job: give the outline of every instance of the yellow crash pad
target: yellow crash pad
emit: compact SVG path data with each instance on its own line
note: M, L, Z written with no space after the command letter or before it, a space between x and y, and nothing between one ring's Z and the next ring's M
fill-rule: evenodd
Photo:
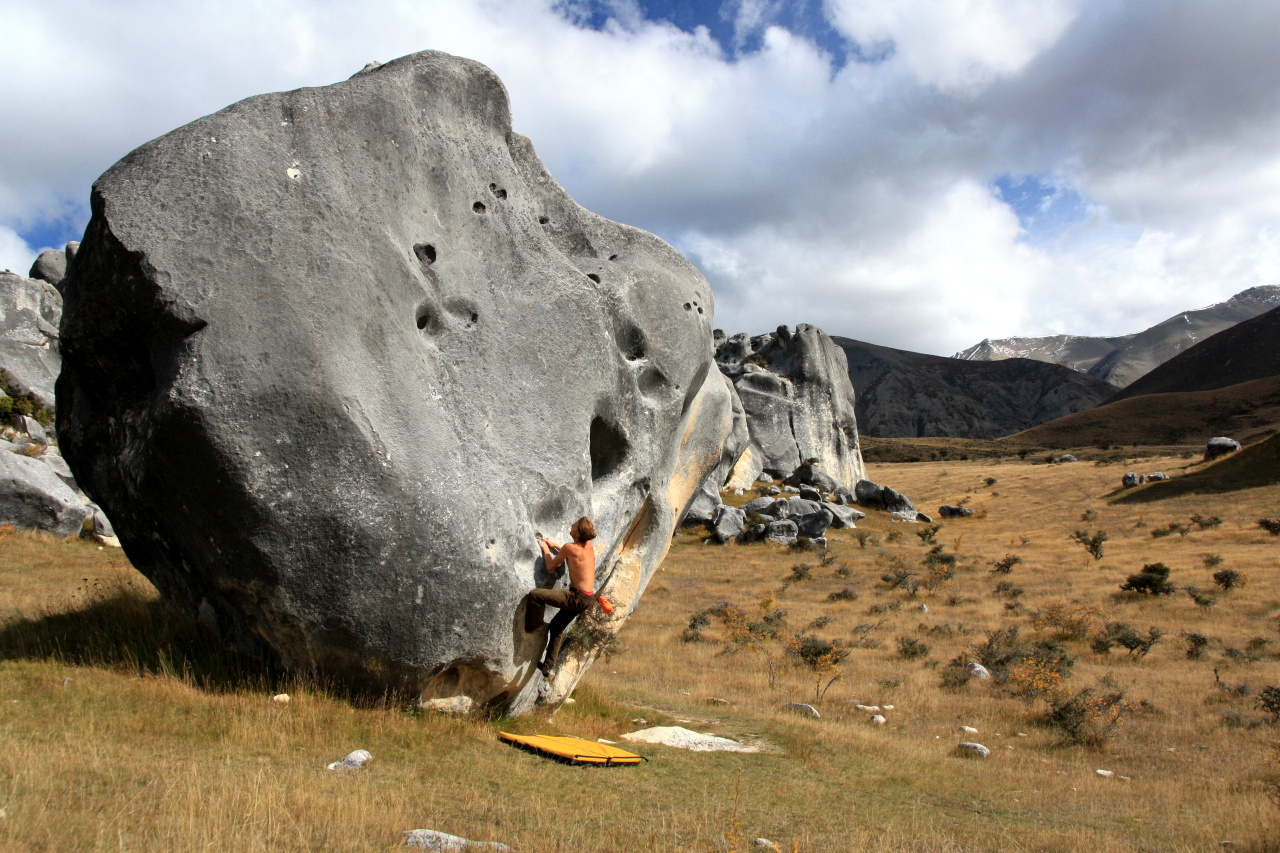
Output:
M609 745L568 736L522 735L499 732L499 737L507 742L558 758L579 763L606 765L636 764L646 759L641 756Z

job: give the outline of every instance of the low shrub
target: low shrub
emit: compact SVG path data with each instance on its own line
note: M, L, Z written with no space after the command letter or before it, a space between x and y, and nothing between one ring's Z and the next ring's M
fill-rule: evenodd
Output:
M1255 700L1255 707L1269 715L1271 724L1280 723L1280 687L1274 686L1269 686L1260 690Z
M859 598L859 594L851 588L846 587L841 590L829 594L827 600L831 602L850 601L855 601Z
M922 528L916 531L916 535L921 539L922 543L931 545L935 543L936 535L941 528L940 525L934 524Z
M1180 636L1187 642L1186 655L1187 659L1198 660L1202 658L1206 650L1210 640L1202 634L1196 633L1183 632Z
M1232 569L1223 569L1214 573L1212 577L1215 584L1225 591L1242 588L1248 585L1249 579L1247 575Z
M1136 592L1140 594L1156 596L1173 594L1177 588L1168 580L1170 573L1170 569L1162 563L1146 564L1140 573L1130 575L1124 583L1120 585L1120 590Z
M1008 553L1001 560L991 561L992 568L991 573L1007 574L1011 572L1013 568L1023 562L1022 558L1016 554Z
M1129 707L1119 692L1099 692L1092 688L1086 688L1073 695L1051 705L1043 719L1044 723L1063 734L1070 743L1081 746L1100 747L1106 744L1117 731L1122 717Z
M1017 586L1010 581L1002 581L995 586L994 594L1007 596L1011 599L1016 598L1024 594L1023 588Z
M1194 586L1188 586L1183 589L1195 603L1198 606L1206 609L1216 605L1217 601L1215 597L1206 594Z
M1100 560L1104 553L1104 544L1109 538L1105 531L1099 530L1091 534L1085 530L1081 529L1073 532L1071 538L1082 545L1095 560Z
M915 638L907 637L898 637L897 642L898 654L905 659L912 660L924 657L928 655L930 651L930 646Z
M1280 535L1280 518L1276 517L1262 518L1257 520L1257 525L1272 535Z

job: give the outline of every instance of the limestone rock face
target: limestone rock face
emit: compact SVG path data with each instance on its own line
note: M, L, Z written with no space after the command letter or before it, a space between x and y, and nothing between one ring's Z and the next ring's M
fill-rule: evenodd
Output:
M534 668L545 644L544 632L524 633L523 599L532 587L567 583L544 572L534 534L564 539L574 518L588 514L597 525L598 587L618 606L597 628L615 632L636 604L689 498L722 457L734 424L732 391L712 362L712 292L699 272L664 242L581 209L547 173L528 140L512 132L507 92L489 68L447 54L425 52L377 66L335 85L252 97L145 144L113 167L94 185L91 222L67 279L58 403L63 452L82 487L106 510L131 560L171 599L183 603L237 646L264 651L288 668L325 672L354 685L411 691L426 700L465 696L478 708L517 712L565 698L596 652L570 639L548 686Z
M0 365L23 391L30 392L45 408L54 409L54 388L61 364L59 348L59 326L62 310L62 298L57 289L47 281L0 272Z
M793 331L783 325L774 333L749 338L742 334L727 337L718 331L716 359L721 371L732 380L746 414L752 453L759 452L760 470L776 478L787 477L813 458L825 476L815 484L852 486L865 475L859 446L853 389L849 380L847 362L841 349L819 328L802 323ZM802 481L815 482L812 475Z
M0 452L0 524L10 524L19 529L45 530L60 538L66 538L80 534L85 520L93 517L93 513L51 467L41 460L10 452Z

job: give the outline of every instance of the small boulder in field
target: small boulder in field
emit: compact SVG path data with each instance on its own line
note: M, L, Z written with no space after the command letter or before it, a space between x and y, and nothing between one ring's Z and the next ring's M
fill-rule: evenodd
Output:
M1146 476L1146 480L1149 482L1156 482L1169 480L1170 478L1165 472L1154 472Z
M990 749L980 743L972 742L961 742L957 748L960 753L963 757L986 758L990 757Z
M943 505L939 507L939 515L943 518L963 518L973 516L974 510L968 507L953 505Z
M372 760L372 756L367 750L359 749L350 753L341 760L330 763L327 767L328 770L351 769L359 769L364 767Z
M1126 472L1122 478L1122 488L1130 488L1135 487L1140 484L1140 475L1135 472Z
M507 845L497 842L478 842L438 831L425 829L416 829L404 832L405 847L414 847L440 853L480 853L480 851L492 851L492 853L509 853L512 849Z
M886 719L883 715L877 714L871 717L870 722L875 725L883 725L886 723Z
M821 718L820 713L811 705L803 703L793 702L784 706L784 709L800 715L811 718Z
M623 741L659 744L700 752L711 751L758 752L760 748L726 738L704 734L676 726L667 727L659 726L624 734L620 737Z
M976 662L971 662L966 665L965 670L971 677L981 679L992 679L991 673L985 666Z

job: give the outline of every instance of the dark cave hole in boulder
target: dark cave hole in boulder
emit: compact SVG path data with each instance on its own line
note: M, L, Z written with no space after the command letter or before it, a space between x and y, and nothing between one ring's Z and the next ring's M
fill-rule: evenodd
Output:
M542 216L538 218L539 225L545 225L549 224L549 218L545 216Z
M483 202L478 201L473 204L473 211L476 213L483 213L486 211L486 207Z
M507 192L504 188L499 188L495 183L491 183L489 186L490 191L496 198L501 199L507 198Z
M437 257L437 253L435 247L429 244L418 244L413 247L414 254L423 266L428 266L435 263Z
M592 421L590 427L590 455L593 480L598 480L617 472L625 461L629 450L629 444L624 434L615 426L597 415Z
M598 274L590 273L586 275L589 279L596 283L601 283L601 278Z

